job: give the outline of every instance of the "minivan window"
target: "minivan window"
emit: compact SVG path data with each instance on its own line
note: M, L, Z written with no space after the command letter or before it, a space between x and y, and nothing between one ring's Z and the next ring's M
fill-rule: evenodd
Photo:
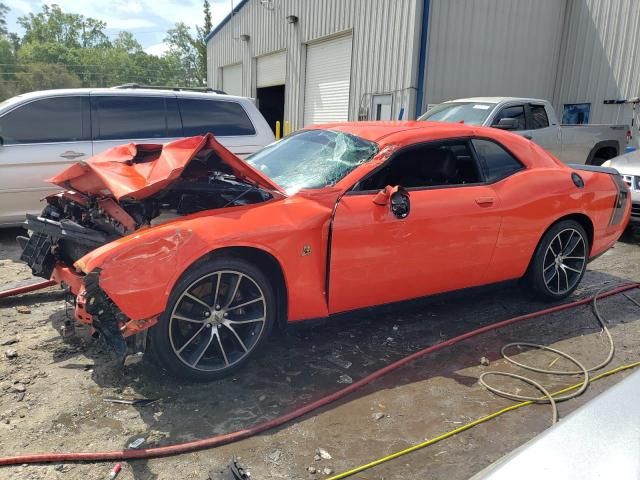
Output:
M179 125L168 124L173 115L167 116L167 110L175 109L175 98L148 96L96 96L91 98L94 115L94 140L106 140L164 138L180 136Z
M16 108L0 118L0 136L5 145L80 141L89 140L89 133L88 122L83 122L83 97L79 96L69 96L63 97L47 98L36 100Z
M223 101L183 98L178 98L182 119L184 136L202 135L209 132L217 136L238 136L255 135L255 129L246 112L240 104L232 101Z
M481 139L472 139L472 143L480 161L484 163L487 175L487 181L490 183L500 180L524 168L524 166L514 157L502 147L496 143L492 141Z

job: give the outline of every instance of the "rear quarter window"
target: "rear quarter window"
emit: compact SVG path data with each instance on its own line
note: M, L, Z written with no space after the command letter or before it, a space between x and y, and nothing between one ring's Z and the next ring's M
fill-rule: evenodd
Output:
M523 164L501 146L495 142L483 139L472 139L472 143L479 159L484 167L488 183L492 183L507 177L519 171L524 169Z
M184 136L202 135L207 133L211 133L216 136L247 136L256 134L255 128L243 107L238 102L201 99L178 98L182 119Z

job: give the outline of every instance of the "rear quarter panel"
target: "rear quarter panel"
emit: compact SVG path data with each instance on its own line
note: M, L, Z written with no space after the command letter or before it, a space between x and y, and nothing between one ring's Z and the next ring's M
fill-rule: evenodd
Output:
M526 271L537 245L548 228L562 218L570 215L581 214L589 218L593 226L594 234L590 250L590 257L596 256L608 249L621 234L621 226L610 227L609 223L617 196L617 191L610 175L583 171L577 172L583 179L585 184L584 188L577 188L571 178L572 169L566 168L544 167L525 170L495 184L494 188L504 209L503 221L490 271L486 283L522 277Z

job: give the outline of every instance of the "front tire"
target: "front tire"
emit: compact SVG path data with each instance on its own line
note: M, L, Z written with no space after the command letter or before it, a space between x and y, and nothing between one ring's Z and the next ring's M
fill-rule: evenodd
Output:
M197 266L188 271L172 290L165 312L161 316L157 325L150 330L150 346L156 359L175 376L196 381L210 381L228 376L243 366L260 348L269 334L275 322L275 294L271 283L264 273L249 262L239 258L221 257Z
M539 298L553 301L566 298L576 289L585 273L588 260L589 248L588 237L583 227L577 222L573 220L562 220L551 227L542 238L534 254L528 275L532 289Z

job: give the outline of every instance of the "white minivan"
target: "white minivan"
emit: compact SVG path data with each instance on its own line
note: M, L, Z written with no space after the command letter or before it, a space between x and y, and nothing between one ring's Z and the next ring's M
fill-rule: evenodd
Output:
M211 132L227 148L240 157L244 158L274 141L273 132L251 99L212 92L128 87L122 88L48 90L22 94L0 103L0 226L14 226L23 223L26 213L39 213L42 209L40 199L60 189L45 181L73 162L80 161L116 145L132 142L141 143L165 143L175 139Z

